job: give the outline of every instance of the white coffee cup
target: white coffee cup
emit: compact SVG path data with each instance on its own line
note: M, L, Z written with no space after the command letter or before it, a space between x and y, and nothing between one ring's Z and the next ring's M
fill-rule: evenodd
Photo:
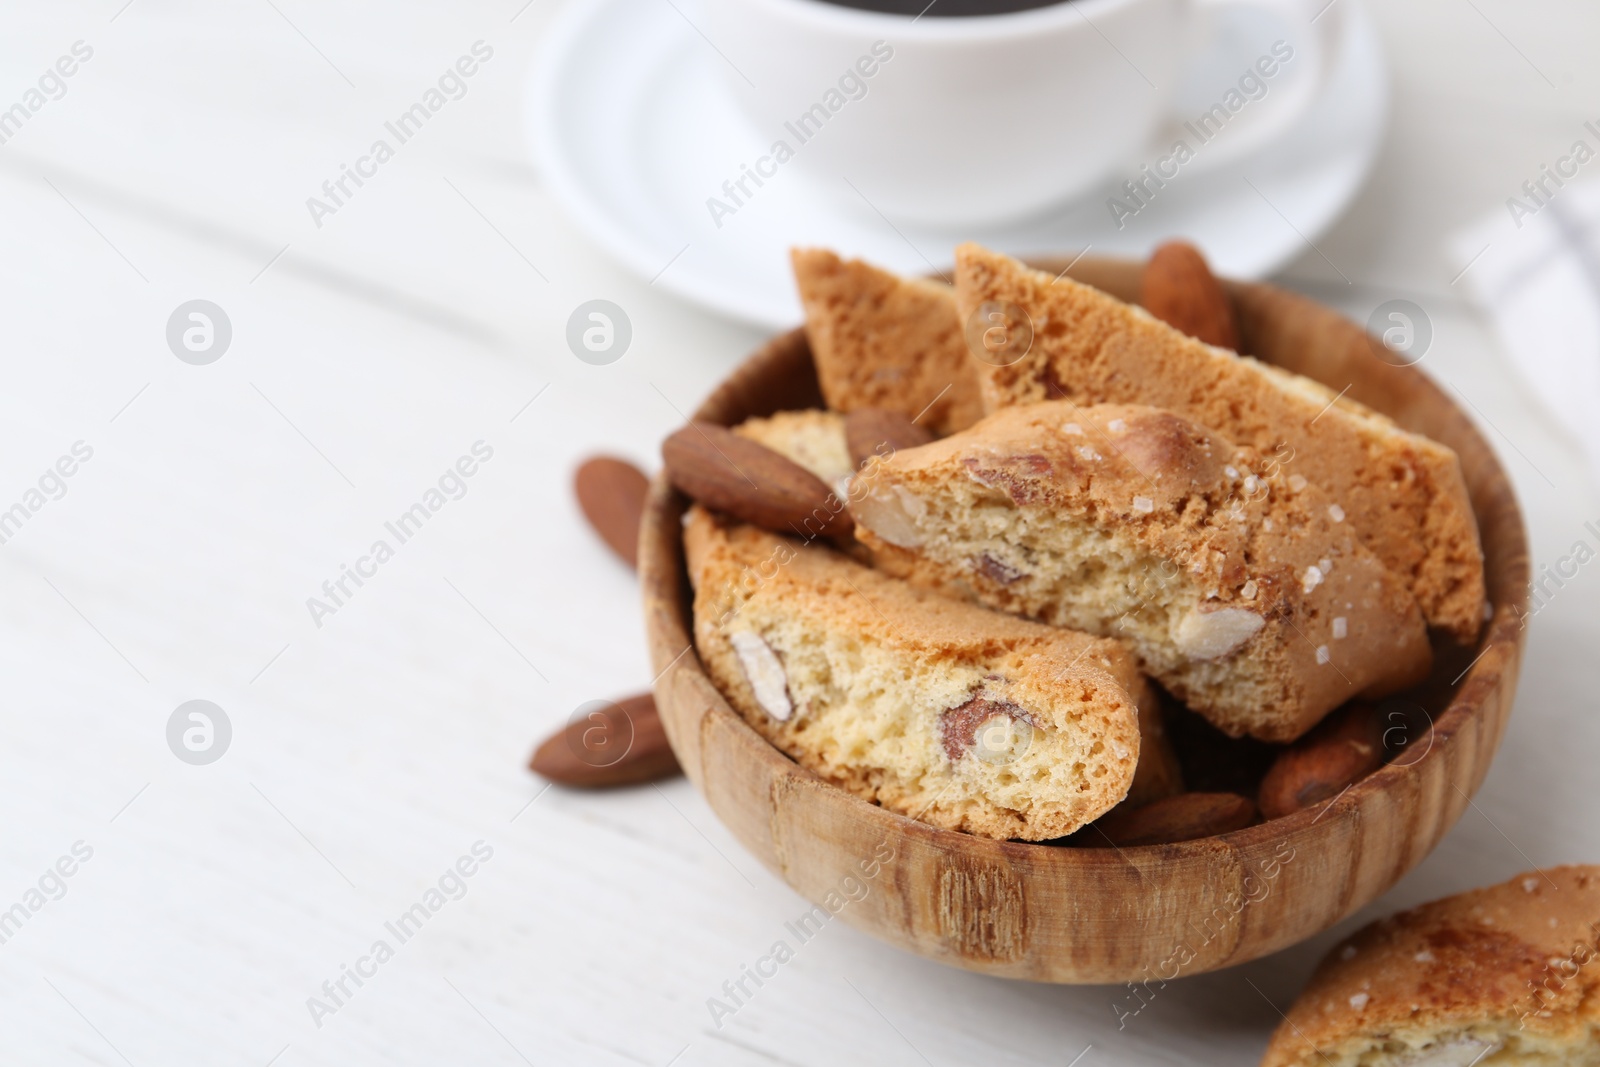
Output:
M1177 87L1208 46L1221 14L1256 8L1273 23L1259 44L1260 64L1242 63L1238 76L1263 87L1259 96L1218 83L1217 127L1228 126L1183 168L1187 174L1236 158L1284 132L1313 101L1328 69L1338 11L1325 0L1071 0L1011 14L949 17L887 15L820 0L699 0L697 19L740 109L762 135L786 146L785 169L801 171L813 182L895 219L953 227L1008 221L1032 215L1162 154L1191 115L1173 114Z

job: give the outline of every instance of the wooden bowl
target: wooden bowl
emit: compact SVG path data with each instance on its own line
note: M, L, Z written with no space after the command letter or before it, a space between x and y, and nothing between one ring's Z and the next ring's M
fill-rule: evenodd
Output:
M1377 897L1426 856L1462 813L1486 773L1510 712L1523 646L1530 569L1523 521L1510 482L1484 439L1446 393L1413 368L1389 365L1364 330L1326 307L1269 285L1232 283L1246 352L1312 377L1456 449L1481 529L1492 618L1478 647L1445 655L1431 693L1418 696L1433 725L1408 753L1359 782L1330 804L1214 838L1130 849L1078 848L995 841L925 825L863 801L803 769L753 731L717 692L691 647L691 599L680 540L684 499L657 477L648 500L640 548L640 566L658 706L678 762L736 838L801 895L887 942L942 962L997 976L1060 983L1109 983L1171 979L1248 961L1311 937ZM822 406L805 333L797 328L761 346L700 408L694 417L726 425L784 409ZM1137 298L1140 264L1084 258L1069 275L1129 301ZM1060 272L1066 261L1040 260L1034 266Z

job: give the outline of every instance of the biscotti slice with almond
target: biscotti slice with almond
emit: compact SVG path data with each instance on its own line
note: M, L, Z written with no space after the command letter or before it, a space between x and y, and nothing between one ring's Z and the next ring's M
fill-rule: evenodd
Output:
M952 289L941 282L901 277L858 260L844 260L829 250L793 249L791 259L822 393L829 407L842 413L872 407L898 412L941 434L961 429L979 419L984 411L977 369L967 349Z
M1592 1067L1600 1066L1600 866L1568 866L1527 872L1501 884L1441 899L1367 926L1329 953L1276 1031L1261 1062L1262 1067Z
M1317 487L1203 426L1159 409L1126 405L1078 406L1068 400L1002 409L961 434L898 453L857 476L849 493L857 538L871 547L876 566L921 586L1044 622L1123 640L1151 676L1224 732L1290 742L1351 697L1393 692L1421 681L1432 663L1426 627L1410 591L1365 546Z
M1287 451L1293 471L1321 487L1370 549L1409 586L1428 621L1464 643L1476 638L1484 618L1483 551L1457 456L1445 446L1401 429L1388 419L1311 380L1197 341L1136 307L1067 278L1034 271L1007 257L968 243L956 251L956 291L960 316L972 315L985 305L1015 305L1032 321L1032 344L1020 358L1006 365L979 363L987 409L1063 397L1082 404L1135 403L1169 409L1269 455Z
M765 417L753 417L733 428L734 432L773 449L835 487L841 499L848 499L848 481L853 474L851 450L846 435L847 416L834 412L810 409L781 412ZM1127 804L1145 804L1182 791L1182 775L1177 756L1165 726L1165 716L1160 699L1141 678L1138 684L1140 754L1135 776L1127 797ZM891 452L869 436L862 450L877 459ZM871 409L860 409L847 418L856 419ZM869 468L874 459L867 459L864 465ZM865 557L865 546L858 546Z
M915 589L818 544L806 544L725 519L694 505L686 518L685 547L693 585L695 646L713 682L750 725L805 768L865 799L935 826L1000 839L1043 840L1065 836L1114 807L1128 792L1139 756L1138 696L1143 683L1130 657L1114 642L1027 622Z

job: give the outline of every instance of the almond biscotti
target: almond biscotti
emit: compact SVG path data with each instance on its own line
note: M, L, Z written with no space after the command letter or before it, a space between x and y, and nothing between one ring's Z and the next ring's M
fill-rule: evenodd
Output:
M685 548L693 585L696 648L713 682L745 719L781 750L828 781L892 810L937 826L1000 839L1046 840L1067 835L1115 806L1129 790L1139 756L1137 701L1142 682L1130 658L1116 643L1015 619L919 590L851 561L832 549L799 542L714 516L696 505L686 517Z
M898 276L856 260L845 261L830 251L818 249L794 249L790 256L806 319L806 328L824 398L831 409L845 413L866 406L899 412L942 435L966 427L984 414L977 370L967 350L952 288L939 282Z
M1002 409L965 432L894 455L857 476L850 493L857 537L872 549L876 566L922 586L1052 624L1122 639L1154 678L1223 731L1273 741L1294 740L1335 707L1356 696L1392 692L1422 680L1432 663L1425 623L1411 593L1361 542L1342 510L1305 479L1200 425L1154 408L1055 401Z
M1600 867L1572 866L1522 874L1505 883L1444 898L1370 925L1330 952L1274 1034L1261 1067L1535 1067L1597 1067L1600 1056Z
M956 251L956 299L963 318L988 303L1016 304L1032 319L1033 340L1025 355L1010 365L979 364L987 409L1062 397L1087 404L1111 402L1146 404L1171 410L1269 455L1292 449L1294 470L1326 491L1367 546L1408 585L1428 620L1464 643L1473 640L1482 625L1485 594L1482 553L1459 462L1451 449L1400 429L1389 420L1315 382L1192 339L1142 311L1090 287L1030 269L1007 257L968 243Z
M754 417L733 428L734 432L773 449L835 487L842 499L848 499L848 480L854 473L846 440L845 415L812 409L777 413L766 417ZM1172 742L1167 733L1161 702L1141 679L1138 692L1140 747L1138 766L1126 800L1131 805L1146 804L1182 791L1182 774ZM861 562L871 562L865 546L859 546Z

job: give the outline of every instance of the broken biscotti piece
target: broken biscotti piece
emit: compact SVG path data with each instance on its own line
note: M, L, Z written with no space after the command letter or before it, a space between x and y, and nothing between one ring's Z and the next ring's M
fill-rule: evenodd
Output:
M1522 874L1505 883L1444 898L1367 926L1328 954L1273 1036L1261 1067L1468 1067L1473 1064L1554 1067L1595 1067L1600 1059L1600 866L1569 866Z
M967 348L952 289L940 282L900 277L857 260L845 261L828 250L796 249L791 252L792 265L806 317L806 329L823 395L830 408L844 413L868 406L898 412L943 435L966 427L984 413L977 368Z
M685 547L693 584L696 648L712 680L736 710L774 745L823 778L886 808L940 827L1001 839L1043 840L1067 835L1115 806L1129 790L1140 751L1136 696L1143 684L1130 658L1116 643L1019 620L922 591L851 561L828 547L809 545L724 519L695 505L686 518Z
M1088 286L1029 269L1014 260L967 243L956 250L956 288L960 313L967 317L987 303L1014 304L1032 320L1032 345L1021 358L1004 367L979 362L988 409L1061 397L1081 403L1139 403L1172 410L1271 456L1286 448L1294 471L1326 491L1367 546L1411 589L1427 620L1465 643L1475 638L1482 624L1485 599L1482 552L1458 459L1450 448L1398 428L1393 422L1311 380L1194 340L1143 311Z
M1224 732L1275 741L1291 741L1351 697L1391 692L1421 681L1432 663L1425 625L1412 595L1357 538L1351 525L1315 486L1196 423L1154 408L1055 401L1003 409L963 433L896 455L859 474L850 491L857 537L872 549L876 566L926 587L1045 622L1124 640L1155 679Z

